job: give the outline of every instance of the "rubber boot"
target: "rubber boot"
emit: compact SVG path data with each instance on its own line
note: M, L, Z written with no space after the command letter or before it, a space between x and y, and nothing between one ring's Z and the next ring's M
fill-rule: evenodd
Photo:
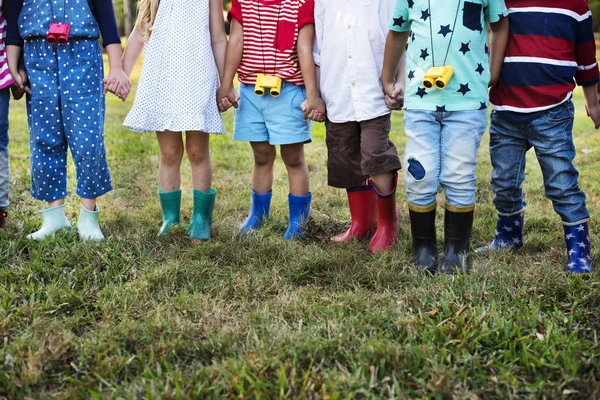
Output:
M80 213L77 225L79 236L81 240L103 241L105 238L99 226L98 221L99 217L100 209L96 206L94 211L90 211L86 209L82 204L80 208Z
M64 210L65 204L39 211L42 218L42 227L37 231L27 236L27 239L34 240L42 240L47 237L51 236L61 229L69 229L72 227L68 220L66 219Z
M351 189L347 189L348 202L351 216L351 224L349 229L345 233L335 236L330 239L333 242L347 242L356 239L361 239L374 234L377 228L377 211L376 207L377 197L372 184Z
M426 207L416 207L409 204L409 210L412 238L412 255L413 261L416 267L421 270L433 273L437 270L438 264L436 229L436 210L437 206L435 203Z
M191 238L195 240L206 241L210 239L213 214L214 210L217 191L215 188L211 188L208 193L196 190L193 190L193 200L194 206L188 233Z
M5 225L6 220L8 217L8 211L4 209L0 209L0 229L4 227Z
M391 192L387 194L382 194L374 187L376 193L377 215L377 230L371 241L369 251L372 255L387 251L396 243L399 230L399 217L396 205L396 192L398 176L396 173L394 178L394 186Z
M182 193L181 189L171 192L163 192L159 189L158 191L161 207L163 222L158 234L160 236L168 234L168 233L173 226L180 223L180 212Z
M563 224L563 226L568 254L568 264L566 270L568 273L575 274L581 274L592 273L593 269L591 253L591 244L589 234L588 221L586 221L574 224Z
M512 248L513 249L520 249L523 245L523 235L524 213L524 209L523 209L515 213L509 214L498 214L496 233L492 242L485 246L476 249L475 252L479 253L490 250L496 250Z
M298 197L291 194L288 195L289 209L289 221L288 228L284 236L284 240L292 240L296 238L302 238L305 232L304 227L305 223L308 221L310 213L310 208L312 197L312 193L309 192L307 195Z
M259 194L252 190L250 209L249 215L242 225L238 228L238 235L245 236L249 234L253 231L259 228L266 218L268 218L270 213L270 208L272 196L272 190L265 194Z
M457 208L451 207L456 210L451 210L449 206L446 206L444 231L445 235L444 244L444 255L439 267L439 271L446 274L469 273L470 269L470 239L472 230L474 211L474 206L469 207Z

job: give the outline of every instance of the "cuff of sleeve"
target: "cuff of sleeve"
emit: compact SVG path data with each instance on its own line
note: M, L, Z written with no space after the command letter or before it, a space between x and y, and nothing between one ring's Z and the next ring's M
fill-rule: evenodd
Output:
M597 85L600 81L600 77L596 77L595 79L587 81L582 82L578 81L577 84L580 86L584 87L588 86Z
M319 66L320 67L321 60L320 59L320 55L316 53L313 53L313 56L315 65Z
M232 21L232 19L236 19L241 25L243 25L241 12L238 10L236 9L232 9L228 12L227 19L230 24Z
M508 11L506 10L501 13L494 15L493 16L489 18L489 23L492 24L497 23L508 17Z
M12 39L8 39L8 37L5 41L5 44L8 45L12 45L16 46L23 47L24 41L22 40Z
M302 29L303 27L307 25L312 24L314 25L315 23L314 17L306 17L308 18L304 18L298 21L298 30Z
M120 45L122 44L120 40L113 39L113 40L104 41L103 39L102 44L105 49L108 45L114 44L118 44Z

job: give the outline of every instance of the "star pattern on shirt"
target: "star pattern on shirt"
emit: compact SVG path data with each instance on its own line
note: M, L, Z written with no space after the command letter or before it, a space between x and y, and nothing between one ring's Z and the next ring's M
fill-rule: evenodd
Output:
M443 35L444 37L445 38L449 33L454 32L450 29L450 25L441 26L443 25L440 26L440 31L437 33Z
M436 105L436 112L444 112L448 111L446 109L446 105L441 105L443 106Z
M480 105L479 111L480 110L484 110L488 108L487 104L485 102L481 102Z
M429 11L429 9L425 9L427 10L422 10L421 13L422 14L420 18L421 19L424 21L428 21L427 20L431 15Z
M425 88L419 87L416 94L417 95L421 97L421 99L426 95L428 94Z
M416 35L415 37L414 31L411 36L412 43L413 42L416 40Z
M414 5L414 0L409 0L407 1L409 9L412 9Z
M499 13L498 16L499 20L501 20L505 18L505 17L504 13Z
M471 90L468 83L464 84L460 84L460 89L456 91L463 94L464 97L468 92L472 91Z
M424 48L426 49L421 49L421 53L420 58L421 58L425 61L429 55L428 50L428 48Z
M396 26L400 27L406 23L406 21L403 17L403 16L398 17L400 18L393 18L393 25Z
M471 51L470 48L469 43L461 43L461 47L459 51L463 53L463 55L466 55L466 53Z
M476 70L474 71L478 72L481 76L485 70L482 64L480 63L478 63L478 66Z
M485 46L485 54L489 55L489 48L487 44Z
M413 81L412 80L415 76L415 72L417 71L411 70L410 70L408 74L408 75L409 80Z

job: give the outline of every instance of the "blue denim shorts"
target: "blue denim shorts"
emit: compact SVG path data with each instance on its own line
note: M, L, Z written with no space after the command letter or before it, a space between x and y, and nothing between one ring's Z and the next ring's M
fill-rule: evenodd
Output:
M310 142L311 138L311 121L303 119L303 111L299 108L306 99L306 91L304 87L283 81L280 97L273 97L266 93L263 97L255 95L253 86L240 84L239 92L240 96L239 107L235 112L233 140L256 142L268 142L272 145L283 145Z

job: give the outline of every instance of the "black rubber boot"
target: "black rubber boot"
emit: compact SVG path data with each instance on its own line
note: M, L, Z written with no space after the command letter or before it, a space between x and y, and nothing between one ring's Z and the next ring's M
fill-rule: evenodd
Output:
M415 266L421 270L433 273L437 270L438 266L437 244L435 223L436 215L435 204L433 210L423 212L415 211L409 208L412 238L412 255Z
M451 275L459 273L469 273L470 267L470 239L472 230L474 211L472 210L464 212L454 212L446 209L445 214L445 223L444 230L445 234L444 245L444 255L439 267L440 272Z

